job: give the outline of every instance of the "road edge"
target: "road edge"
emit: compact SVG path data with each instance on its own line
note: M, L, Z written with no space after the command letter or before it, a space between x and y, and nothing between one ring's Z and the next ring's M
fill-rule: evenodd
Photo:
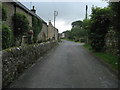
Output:
M94 53L90 51L82 45L83 48L93 56L101 63L108 68L111 72L117 76L118 76L119 72L119 71L113 68L112 67L111 65L100 58L98 56L94 55Z

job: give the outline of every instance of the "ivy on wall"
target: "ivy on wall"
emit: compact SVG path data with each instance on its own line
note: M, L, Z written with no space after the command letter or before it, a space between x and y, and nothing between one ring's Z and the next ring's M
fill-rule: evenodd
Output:
M2 12L2 17L0 17L1 22L2 21L6 21L7 17L7 13L5 8L1 3L0 5L0 15Z
M8 48L12 46L17 46L21 45L22 41L22 37L23 35L27 36L29 35L27 35L30 29L29 22L27 18L24 14L19 13L15 13L12 18L13 28L13 30L10 30L12 29L8 26L4 24L2 25L3 29L2 27L3 35L2 34L3 45L3 49ZM40 32L42 28L42 20L37 18L34 16L32 18L32 24L31 31L33 28L33 40L35 44L37 41L37 37ZM1 10L2 17L0 18L1 22L4 21L6 22L7 18L7 13L5 8L1 5L0 4L0 8L2 11ZM30 41L29 45L30 44L33 42L29 40L32 38L30 37L28 41Z
M34 34L33 35L33 40L35 44L37 41L37 37L40 32L42 28L42 21L41 20L36 18L36 17L33 16L32 19L32 25Z
M2 49L5 49L11 47L13 43L13 33L9 26L8 26L4 24L2 26Z
M2 29L2 49L5 49L11 47L13 45L13 32L10 27L7 25L6 24L5 25L3 21L6 21L7 20L7 12L4 6L0 4L0 10L2 12L2 17L0 19L1 21L0 24L2 25L0 26L1 28L0 29ZM3 24L2 24L3 23Z

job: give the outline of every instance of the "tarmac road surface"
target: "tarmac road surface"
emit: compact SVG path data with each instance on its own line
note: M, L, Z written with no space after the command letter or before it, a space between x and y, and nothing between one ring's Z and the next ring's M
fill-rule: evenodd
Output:
M87 51L83 48L82 44L69 41L63 40L63 42L59 44L60 45L56 47L47 53L44 57L39 59L36 64L35 64L31 67L16 81L10 86L13 88L117 88L118 86L118 81L117 76L113 74L110 70L92 55Z

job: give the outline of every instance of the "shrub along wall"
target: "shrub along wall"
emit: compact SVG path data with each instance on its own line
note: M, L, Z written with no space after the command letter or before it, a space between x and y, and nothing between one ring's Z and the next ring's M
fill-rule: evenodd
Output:
M0 15L0 20L5 21L6 21L7 17L7 15L5 7L2 7L4 6L0 4L0 10L2 13L2 20Z
M4 24L2 26L2 49L5 49L11 47L13 43L13 33L9 26L8 26Z
M24 14L18 13L16 13L14 14L12 19L13 19L14 30L14 34L15 38L14 38L16 43L17 42L19 41L19 44L17 44L19 45L15 44L16 46L20 46L22 42L22 36L26 34L29 30L29 22L27 18Z
M0 16L0 26L1 24L0 29L2 30L1 34L2 32L2 49L8 48L12 46L13 42L13 32L9 26L5 24L4 24L7 18L7 13L6 8L2 5L0 3L0 10L2 10L2 15L1 13L2 17L2 20Z
M33 44L35 45L23 46L17 47L4 50L3 52L2 50L2 55L3 69L2 74L3 72L3 76L2 80L3 80L2 82L3 88L7 87L9 84L19 77L24 70L34 63L35 63L35 61L39 58L41 58L39 57L45 54L45 53L56 45L57 45L57 42L45 42L47 43Z
M37 37L40 32L42 28L42 21L33 16L32 19L32 25L34 34L33 35L33 40L35 44L37 41Z

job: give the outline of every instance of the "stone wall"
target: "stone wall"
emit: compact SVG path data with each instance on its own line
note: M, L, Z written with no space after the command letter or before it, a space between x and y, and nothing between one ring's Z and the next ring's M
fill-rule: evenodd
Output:
M38 59L43 55L49 50L55 46L56 44L57 46L57 42L45 42L47 43L42 43L38 44L23 46L13 48L7 49L3 51L2 52L2 65L3 63L2 73L3 77L2 78L2 82L3 88L7 87L8 85L16 79L23 73L26 68L30 67L30 65L31 65Z
M118 38L116 32L114 30L110 30L107 34L106 37L105 41L107 42L105 44L106 52L112 53L114 55L118 55Z

